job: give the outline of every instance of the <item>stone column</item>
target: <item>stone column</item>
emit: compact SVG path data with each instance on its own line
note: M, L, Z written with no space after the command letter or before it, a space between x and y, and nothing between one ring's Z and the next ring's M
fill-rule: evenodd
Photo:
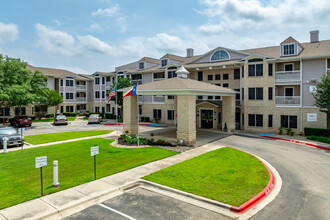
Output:
M228 132L231 132L235 130L235 96L222 96L222 130L225 131L225 124L226 122Z
M129 131L129 135L136 135L138 131L137 116L138 111L137 113L138 96L136 95L132 96L128 96L123 99L123 127L124 131L128 130Z
M196 139L196 96L194 95L178 95L177 98L177 139L179 140L183 140L184 145L189 145L195 143Z

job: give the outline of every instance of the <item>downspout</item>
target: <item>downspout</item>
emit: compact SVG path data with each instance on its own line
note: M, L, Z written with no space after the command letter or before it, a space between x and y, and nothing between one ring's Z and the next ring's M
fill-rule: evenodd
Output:
M303 101L302 103L303 97L302 87L303 85L302 70L302 59L300 59L300 76L301 80L300 85L300 131L299 135L303 135L303 109L302 105L303 107Z

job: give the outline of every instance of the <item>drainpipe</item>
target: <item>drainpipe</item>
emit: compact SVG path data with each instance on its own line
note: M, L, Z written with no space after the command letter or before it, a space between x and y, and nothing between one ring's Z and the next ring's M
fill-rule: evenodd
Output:
M303 106L302 108L303 104L302 102L303 98L303 94L302 90L303 92L302 88L303 84L302 71L302 59L300 59L300 76L301 80L300 87L300 134L298 135L303 135Z

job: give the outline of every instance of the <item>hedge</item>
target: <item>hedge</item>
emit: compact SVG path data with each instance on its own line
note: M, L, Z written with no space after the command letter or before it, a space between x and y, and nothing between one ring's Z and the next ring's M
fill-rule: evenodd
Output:
M317 136L330 137L330 129L315 128L311 128L305 127L304 130L305 136Z
M142 116L141 119L142 122L150 122L150 118L148 117L146 117Z
M62 114L66 116L69 117L67 116L73 117L77 116L77 113L75 112L65 112Z

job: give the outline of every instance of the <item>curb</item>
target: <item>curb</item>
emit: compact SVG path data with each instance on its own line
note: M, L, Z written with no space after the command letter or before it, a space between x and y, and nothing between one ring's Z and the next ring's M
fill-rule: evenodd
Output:
M266 187L258 194L251 199L246 202L239 207L232 206L230 210L230 211L235 213L242 214L246 212L254 207L270 194L273 189L274 189L275 185L276 182L275 177L271 169L262 161L256 156L248 152L237 149L236 148L230 147L231 148L244 152L253 156L261 162L267 169L269 173L270 177L269 181Z
M259 137L266 138L274 139L278 140L285 141L298 144L302 145L306 145L312 147L321 149L330 151L330 148L329 148L315 144L310 143L302 141L290 139L282 138L271 136L261 136Z

